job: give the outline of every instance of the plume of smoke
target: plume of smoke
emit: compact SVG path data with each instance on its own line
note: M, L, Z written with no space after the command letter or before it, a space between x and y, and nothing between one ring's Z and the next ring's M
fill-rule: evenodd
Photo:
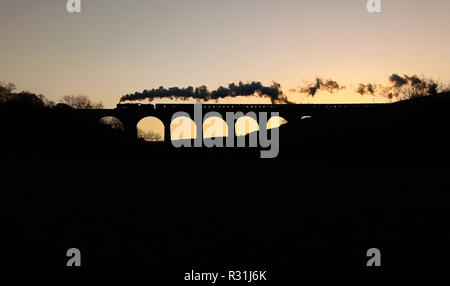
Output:
M186 88L173 87L169 88L159 87L158 89L146 90L123 96L119 102L128 101L143 100L147 99L150 101L157 99L178 99L182 100L193 99L203 101L216 100L229 97L244 96L255 96L266 97L270 99L272 103L291 103L283 93L281 89L281 85L279 83L273 82L271 86L265 86L258 82L254 82L248 83L238 82L238 84L232 83L227 86L229 87L221 87L210 92L206 86L194 87L190 86Z
M298 92L304 94L314 97L319 90L330 92L328 93L333 93L340 90L345 89L345 86L343 86L339 85L336 81L330 79L326 80L317 77L315 83L310 83L302 87L299 87Z
M358 89L357 87L356 92L362 95L370 94L370 95L374 96L376 91L378 88L379 87L375 84L369 83L367 84L359 84Z
M421 96L436 94L441 86L439 82L432 80L433 79L420 78L416 75L409 76L407 75L401 76L394 73L389 78L391 85L386 87L380 85L370 84L360 84L356 90L356 92L362 95L371 94L371 95L382 96L391 99L406 99ZM377 89L381 91L377 94Z
M425 82L426 81L419 78L415 75L411 76L411 77L407 75L405 75L405 79L413 86L419 86L424 84Z
M397 74L392 74L389 79L392 84L392 86L385 89L384 95L391 99L394 98L406 99L415 97L422 96L437 94L440 84L440 83L431 79L421 78L415 75L410 76L406 75L402 77Z
M399 88L403 87L403 86L408 84L408 80L406 76L405 77L405 78L402 77L397 74L393 74L389 77L389 81L393 84L393 88Z

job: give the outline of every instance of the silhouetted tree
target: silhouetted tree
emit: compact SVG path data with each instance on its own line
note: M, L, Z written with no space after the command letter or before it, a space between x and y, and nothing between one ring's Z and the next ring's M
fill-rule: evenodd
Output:
M12 83L8 83L0 82L0 97L2 97L11 94L16 88L16 86Z
M8 104L21 105L33 106L40 107L44 107L45 105L42 99L37 95L27 91L23 91L19 93L12 93L8 96L7 102Z
M397 74L392 74L389 79L392 84L392 86L385 88L385 94L388 98L393 99L404 100L427 96L431 96L448 91L448 87L447 87L440 81L435 80L430 78L423 77L419 78L418 76L414 75L411 76L405 75L403 77Z
M53 107L55 106L55 102L51 100L50 100L43 95L41 94L37 94L37 97L39 97L46 107Z
M151 130L149 131L144 131L140 129L138 129L138 137L146 141L153 142L162 141L162 139L161 135Z
M77 109L102 109L104 105L100 102L96 103L91 102L91 101L87 96L81 95L76 96L70 95L68 95L63 97L63 102L70 106L71 107Z
M370 83L366 84L359 84L358 88L354 91L362 95L383 96L391 100L406 100L420 97L437 95L448 92L450 91L450 85L445 85L440 81L424 77L419 77L415 75L409 76L407 75L401 76L397 74L393 74L388 78L392 86L384 86Z
M404 89L403 94L403 98L405 99L409 99L417 97L435 95L441 90L442 85L443 84L439 82L432 79L425 79L425 78L418 81L414 83L415 82L413 82Z
M12 92L17 88L13 83L6 84L0 81L0 104L6 104L18 106L22 105L44 107L54 107L54 102L47 99L44 95L40 94L36 94L26 91L24 91L17 93Z

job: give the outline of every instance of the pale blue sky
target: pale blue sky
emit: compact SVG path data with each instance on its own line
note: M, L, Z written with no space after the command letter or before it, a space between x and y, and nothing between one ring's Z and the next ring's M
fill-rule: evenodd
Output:
M347 86L369 81L385 82L391 72L424 75L450 82L450 0L382 0L382 13L372 15L366 11L366 0L120 0L82 0L82 11L79 15L66 12L66 0L0 0L0 80L13 82L21 89L42 93L54 100L68 94L85 94L111 108L117 103L121 95L161 86L207 85L211 89L237 81L261 81L268 85L273 80L280 82L291 99L298 102L371 101L348 90L337 95L320 94L314 99L288 93L304 80L313 80L316 76L334 79Z

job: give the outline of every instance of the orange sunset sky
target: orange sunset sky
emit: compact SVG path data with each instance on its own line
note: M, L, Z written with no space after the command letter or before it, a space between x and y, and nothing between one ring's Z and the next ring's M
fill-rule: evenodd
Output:
M122 95L151 88L176 86L180 87L206 85L210 90L232 82L260 81L267 86L273 81L278 81L292 102L372 102L372 97L357 95L354 91L359 82L373 82L385 84L391 73L424 75L450 83L450 0L382 0L382 13L367 13L365 0L182 0L82 0L82 12L70 14L66 10L66 1L42 0L2 0L0 4L0 36L2 40L0 58L0 81L16 83L18 89L40 93L57 102L65 95L87 95L95 101L102 101L106 107L114 107ZM312 80L316 77L335 80L348 88L335 94L320 92L313 98L289 90ZM224 103L248 102L269 103L268 99L238 98L220 100ZM376 98L375 102L382 102L384 98Z

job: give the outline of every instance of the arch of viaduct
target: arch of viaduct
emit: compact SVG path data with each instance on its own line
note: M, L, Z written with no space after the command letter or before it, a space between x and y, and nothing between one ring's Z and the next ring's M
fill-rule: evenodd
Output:
M360 112L363 110L384 110L389 104L295 104L283 105L261 104L202 104L202 117L209 112L218 112L225 121L227 112L241 112L245 115L249 112L254 112L258 120L259 112L267 112L267 121L272 117L271 113L276 112L281 117L288 121L288 122L298 120L303 116L319 116L324 113L337 112L337 113L344 112L348 113L354 111ZM151 116L160 119L164 125L164 137L166 142L170 141L170 127L173 115L178 112L183 112L187 114L194 120L194 104L118 104L115 109L83 110L77 110L73 112L81 113L90 120L97 121L104 117L109 116L115 117L121 121L124 127L124 133L131 138L137 138L137 125L141 119Z

